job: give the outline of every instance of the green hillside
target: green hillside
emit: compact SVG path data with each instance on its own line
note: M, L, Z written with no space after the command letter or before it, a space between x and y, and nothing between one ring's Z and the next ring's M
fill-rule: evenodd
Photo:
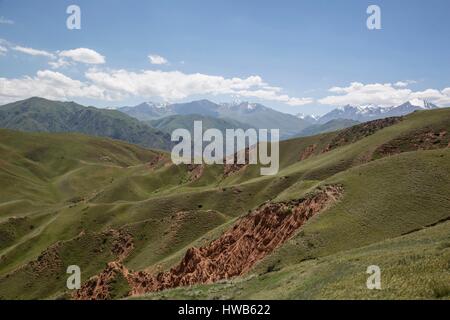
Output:
M71 298L73 293L65 288L67 266L75 263L81 267L83 284L93 276L102 275L107 263L118 262L130 270L156 274L179 265L189 248L206 247L225 232L235 230L247 215L255 214L265 205L288 209L276 213L289 218L293 211L285 204L302 203L327 186L341 186L343 191L339 199L308 219L290 238L254 264L250 270L237 277L212 284L201 284L142 294L132 298L149 299L181 298L266 299L369 298L392 299L405 298L450 299L450 222L450 108L414 113L404 117L361 124L338 131L284 141L280 145L280 170L276 176L260 176L258 166L244 166L229 174L222 166L172 166L168 154L144 149L114 140L75 134L29 133L0 129L0 298L24 299ZM133 286L118 274L108 286L109 298L128 298ZM382 290L368 290L365 286L368 265L379 265L382 271Z
M74 132L97 136L107 137L157 149L168 149L171 145L170 140L170 136L143 123L119 111L86 107L73 102L65 102L53 101L36 97L0 106L0 128L12 129L24 131L39 132Z

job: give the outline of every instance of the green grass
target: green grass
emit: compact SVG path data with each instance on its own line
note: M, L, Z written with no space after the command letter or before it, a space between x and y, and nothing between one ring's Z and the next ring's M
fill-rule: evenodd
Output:
M276 271L265 270L259 274L253 274L246 277L225 281L219 284L203 285L168 290L139 297L137 299L450 299L450 221L408 235L387 240L371 245L334 254L321 258L303 261L297 264L290 265ZM367 267L371 265L378 265L381 270L381 290L369 290L366 285L368 276Z

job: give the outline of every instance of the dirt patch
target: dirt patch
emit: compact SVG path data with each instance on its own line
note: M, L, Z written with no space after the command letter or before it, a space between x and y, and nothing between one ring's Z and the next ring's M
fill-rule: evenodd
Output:
M394 125L401 121L404 118L400 117L391 117L387 118L381 119L371 121L357 125L341 130L324 149L322 152L327 152L339 147L350 144L369 136L386 127Z
M63 264L59 254L59 249L61 245L59 242L45 249L36 260L30 262L29 265L33 273L37 273L39 274L43 272L57 272L62 268Z
M249 164L249 148L245 148L245 163L241 164L238 164L238 153L236 153L232 156L233 158L233 163L231 164L226 164L227 158L224 159L224 172L223 174L224 178L231 176L245 169Z
M307 159L313 155L317 147L317 144L313 144L311 145L310 145L301 153L300 157L300 161L306 160Z
M108 235L112 236L113 239L111 251L113 254L117 256L117 261L123 261L131 252L134 248L133 238L130 234L122 230L113 230L108 231Z
M195 181L201 178L205 169L205 165L201 164L189 164L187 165L188 175L188 180L192 182L193 181Z
M341 186L326 186L318 190L302 199L280 203L266 203L237 221L234 226L217 239L202 247L188 249L182 261L176 266L168 271L152 274L142 271L134 272L129 270L119 261L110 262L100 275L91 278L73 297L77 299L106 299L110 298L109 285L119 273L127 280L130 287L129 295L137 295L175 287L205 283L212 283L220 280L242 275L252 269L254 265L272 252L292 236L306 221L332 204L339 198L343 191Z
M373 156L375 159L410 151L439 149L448 148L450 145L450 136L446 129L439 129L425 128L409 134L404 135L378 147L375 151Z
M168 162L166 157L162 154L157 154L153 159L146 164L146 167L149 169L156 169L160 167Z
M128 272L122 265L123 260L129 255L134 248L133 238L130 234L123 230L118 230L112 229L105 232L105 235L113 238L111 252L118 257L116 260L109 263L105 269L99 274L89 279L80 289L75 291L72 295L72 299L83 300L90 299L99 300L110 299L110 285L119 273L127 276Z

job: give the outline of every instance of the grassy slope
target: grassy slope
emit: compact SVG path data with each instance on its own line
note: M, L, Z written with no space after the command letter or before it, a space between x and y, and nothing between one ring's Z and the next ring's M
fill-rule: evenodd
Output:
M187 247L204 243L214 238L236 218L269 199L282 200L298 197L321 183L342 183L346 190L343 200L327 212L310 221L297 236L256 267L256 274L279 268L281 274L301 267L306 259L320 259L399 236L448 217L450 200L448 194L450 163L448 150L412 152L378 160L365 164L367 157L380 145L423 126L448 127L449 109L412 114L400 123L350 145L323 154L319 152L337 133L331 133L282 142L280 151L281 169L278 175L273 177L259 177L259 167L251 167L233 176L223 179L221 166L208 166L199 181L189 182L187 168L161 165L151 169L147 165L158 153L114 141L78 135L28 134L4 130L0 130L0 184L5 187L0 190L0 236L6 238L9 243L0 248L0 277L35 258L52 243L64 240L63 247L67 261L81 260L89 275L99 272L109 255L91 255L96 246L96 241L85 241L91 237L101 237L101 232L110 228L125 228L134 236L135 249L125 263L133 269L153 269L166 268L178 262ZM7 279L0 279L0 297L19 297L21 292L27 290L27 297L54 297L64 292L64 267L58 271L44 277L26 278L26 270L11 273ZM311 144L317 144L315 155L305 161L299 161L300 154ZM83 250L67 250L83 230ZM20 222L8 219L14 216L25 216L28 220ZM263 276L275 284L278 273ZM178 288L181 296L190 292ZM251 288L244 290L251 297ZM38 285L47 282L45 289Z
M141 145L145 147L150 147L160 149L167 149L171 146L170 136L143 123L121 112L114 110L99 109L92 107L87 107L71 102L65 102L53 101L36 97L0 106L0 127L3 128L34 132L75 132L104 137L108 137Z
M285 268L246 277L234 279L211 285L200 285L187 288L173 289L134 298L138 299L450 299L450 222L446 222L405 236L387 240L359 248L341 252L321 258L308 260L298 264L291 265ZM368 275L366 271L369 265L378 265L381 270L381 290L369 290L366 286Z

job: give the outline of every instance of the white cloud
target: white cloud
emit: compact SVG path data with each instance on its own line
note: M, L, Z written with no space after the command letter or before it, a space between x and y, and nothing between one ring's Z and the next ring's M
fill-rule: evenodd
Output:
M0 102L5 103L27 98L31 96L38 96L50 99L61 100L77 97L82 97L105 100L109 100L110 98L104 95L104 91L92 85L84 83L80 81L72 79L58 72L47 70L41 70L33 77L26 76L22 78L14 79L0 78Z
M0 78L0 101L4 103L26 98L30 96L41 96L49 99L64 100L71 98L88 98L100 100L114 100L119 101L131 97L144 99L149 98L158 98L168 101L174 101L198 95L228 95L280 102L295 106L307 104L314 101L310 98L301 98L291 97L282 93L282 89L277 87L271 87L258 76L252 76L245 78L227 78L202 74L187 74L177 71L168 72L147 70L136 72L132 72L125 70L100 70L96 68L91 68L85 73L86 79L82 81L72 79L59 72L48 70L41 70L33 77L27 76L15 79ZM58 64L59 60L53 63Z
M55 69L71 65L72 63L63 58L58 58L55 62L55 60L49 62L49 65L53 68Z
M86 78L90 80L96 86L104 89L111 94L114 93L123 96L149 98L160 98L167 101L174 101L197 95L231 95L243 97L252 97L264 100L275 101L286 103L290 105L302 105L313 102L311 98L295 98L281 93L281 88L268 86L259 76L252 76L245 78L227 78L197 73L193 74L186 74L179 71L172 71L168 72L162 71L145 70L138 72L133 72L125 70L106 70L90 69L86 74Z
M88 64L105 64L105 57L100 54L92 49L84 48L80 48L69 50L58 51L54 53L43 50L36 49L28 47L18 46L19 45L13 46L5 41L3 42L8 45L14 50L22 53L34 56L41 56L46 57L50 59L49 64L52 68L58 68L66 66L76 62Z
M0 56L5 55L8 50L7 48L1 45L0 46Z
M83 63L88 64L104 64L105 62L105 57L100 54L97 52L91 49L85 48L76 48L78 49L66 50L62 51L58 53L59 56L65 58L69 58L73 60L74 61Z
M0 18L0 24L7 24L11 25L14 24L14 21L6 18L2 16Z
M398 82L393 85L389 83L382 84L378 83L369 84L365 84L357 82L353 82L347 87L333 87L328 90L335 94L318 100L321 104L337 106L340 106L348 104L353 105L357 105L374 104L382 106L389 106L398 105L407 101L418 99L427 100L438 105L443 106L450 105L450 95L446 87L441 91L434 89L429 89L422 91L413 91L402 86L397 86Z
M409 86L411 84L417 83L416 81L412 80L407 80L403 81L399 81L394 84L395 87L403 88Z
M408 83L407 82L399 81L395 83L394 86L399 87L407 87L408 85Z
M26 54L34 56L42 56L50 58L55 58L55 56L54 54L47 51L35 49L27 47L17 46L12 47L13 50Z
M150 61L151 64L157 65L161 65L168 64L168 60L165 58L159 55L154 54L150 54L148 57Z

